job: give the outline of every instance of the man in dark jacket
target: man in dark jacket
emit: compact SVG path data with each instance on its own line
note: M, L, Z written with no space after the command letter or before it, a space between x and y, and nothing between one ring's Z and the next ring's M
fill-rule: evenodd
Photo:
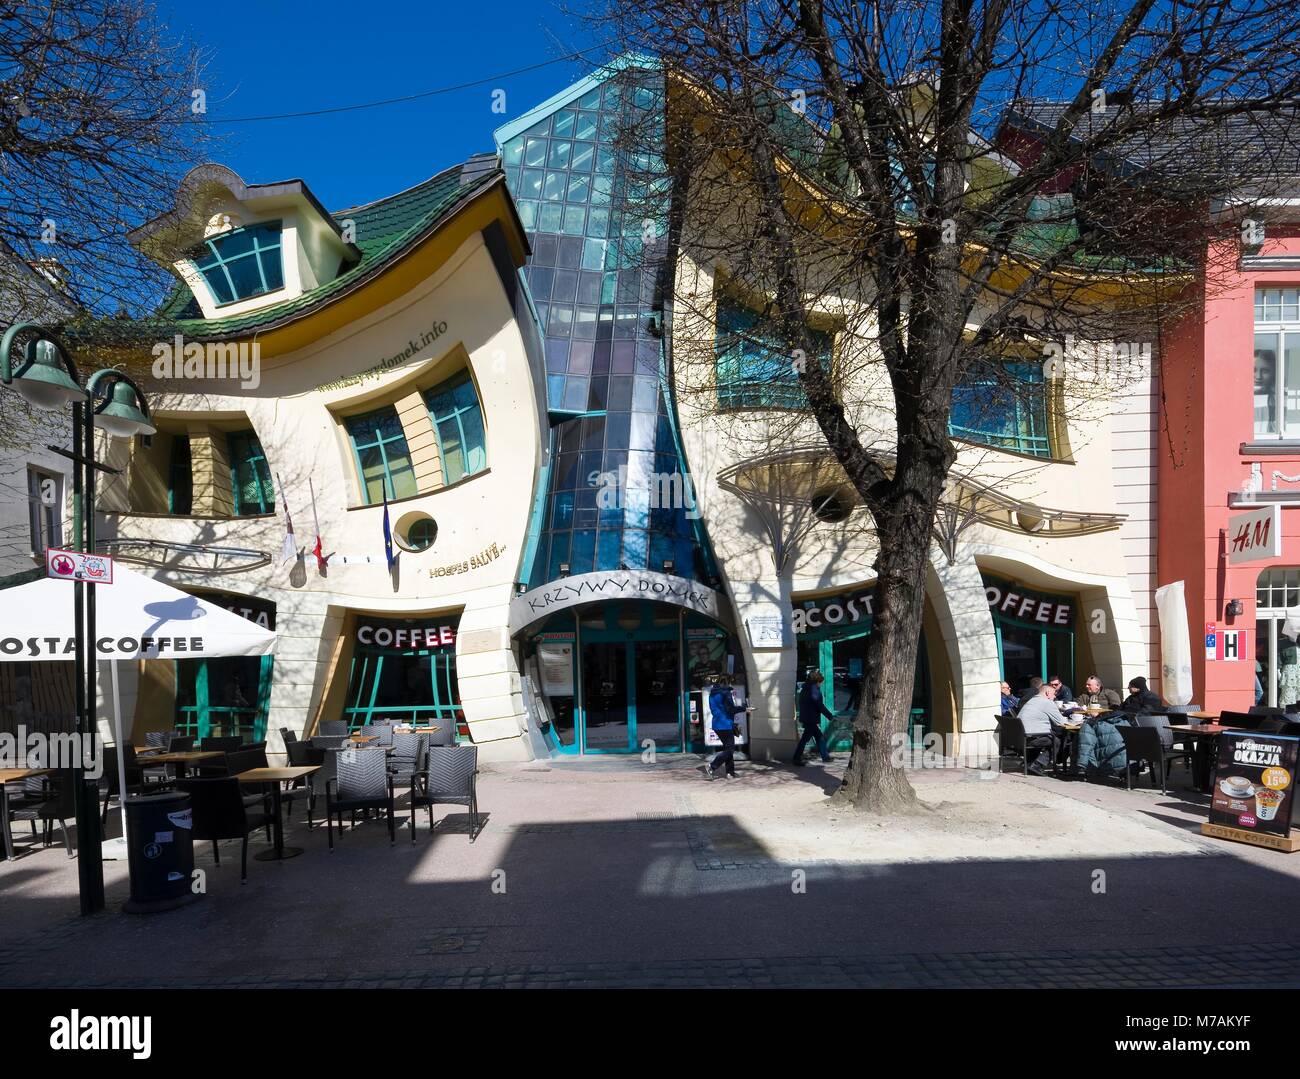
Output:
M1055 699L1058 704L1069 704L1073 700L1073 696L1071 688L1063 683L1059 675L1054 674L1048 679L1048 683L1056 690Z
M1135 676L1128 684L1129 695L1120 706L1122 710L1129 713L1146 714L1158 712L1163 708L1159 697L1149 690L1145 676Z
M820 724L823 715L833 722L836 716L825 706L821 688L824 678L820 671L812 671L801 688L798 703L798 718L803 731L791 762L798 767L804 765L803 752L807 743L814 740L823 762L829 763L833 760L828 750Z

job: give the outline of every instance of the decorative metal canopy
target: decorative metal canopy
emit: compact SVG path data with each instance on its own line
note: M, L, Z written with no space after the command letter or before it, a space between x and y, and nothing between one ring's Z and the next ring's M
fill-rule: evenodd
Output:
M826 447L801 447L740 461L718 472L719 485L740 498L756 511L771 541L778 571L783 569L795 542L818 522L812 506L814 495L831 489L843 493L861 507L861 500L841 465ZM1078 511L1044 507L1012 497L983 482L953 471L948 479L931 533L951 565L956 561L959 538L976 523L1004 530L1057 537L1084 535L1117 529L1128 517L1124 514ZM874 454L888 473L893 471L895 455L878 452Z

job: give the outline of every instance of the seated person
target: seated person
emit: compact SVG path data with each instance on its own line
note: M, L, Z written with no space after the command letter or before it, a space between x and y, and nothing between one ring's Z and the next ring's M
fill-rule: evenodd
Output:
M1056 690L1055 699L1059 704L1070 704L1073 700L1072 690L1066 685L1062 681L1059 675L1054 674L1048 679L1048 683Z
M1104 688L1099 677L1094 674L1089 676L1085 684L1085 691L1076 698L1076 702L1083 707L1099 707L1103 710L1107 711L1119 709L1121 703L1119 695L1116 691Z
M1021 693L1020 700L1020 706L1023 707L1026 702L1037 696L1043 684L1043 680L1035 676L1029 680L1027 688Z
M1019 707L1020 702L1018 698L1012 694L1009 683L1005 681L1000 683L1001 705L1001 712L1005 715L1014 715Z
M1129 696L1122 702L1121 709L1128 713L1147 714L1160 711L1162 707L1162 703L1159 697L1149 690L1145 676L1135 676L1128 684Z
M1045 766L1058 757L1062 744L1061 739L1056 732L1062 718L1054 700L1055 692L1054 687L1039 680L1038 693L1024 702L1018 714L1026 735L1026 756L1029 760L1026 770L1035 775L1045 775Z

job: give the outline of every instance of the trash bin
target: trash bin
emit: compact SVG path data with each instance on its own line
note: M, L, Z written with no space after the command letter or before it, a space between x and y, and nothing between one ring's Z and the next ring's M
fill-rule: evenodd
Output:
M126 796L127 838L130 884L130 898L122 908L129 913L145 913L173 909L199 897L192 888L194 858L193 853L191 799L188 793L177 791Z

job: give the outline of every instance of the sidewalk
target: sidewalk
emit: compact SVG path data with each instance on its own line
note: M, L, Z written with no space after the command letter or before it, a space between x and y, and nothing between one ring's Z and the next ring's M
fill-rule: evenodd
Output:
M615 759L500 767L481 776L480 803L488 823L474 844L459 806L434 813L445 820L432 842L421 814L414 848L404 828L391 848L382 824L372 821L342 835L330 856L322 828L307 832L297 813L288 838L307 853L283 864L250 861L248 884L239 885L238 843L224 843L221 867L213 867L208 843L196 848L196 865L207 873L208 895L182 910L143 918L118 913L127 891L125 864L107 865L108 912L89 920L76 917L76 865L55 847L0 866L0 984L571 984L953 984L1249 984L1258 978L1258 921L1241 915L1293 885L1300 863L1273 852L1203 839L1195 829L1204 810L1149 790L1127 791L1006 774L989 780L976 771L929 770L910 773L929 812L885 821L829 807L839 768L744 765L739 781L704 781L697 758L661 757L656 765ZM1270 919L1268 984L1299 982L1300 931L1284 919Z

